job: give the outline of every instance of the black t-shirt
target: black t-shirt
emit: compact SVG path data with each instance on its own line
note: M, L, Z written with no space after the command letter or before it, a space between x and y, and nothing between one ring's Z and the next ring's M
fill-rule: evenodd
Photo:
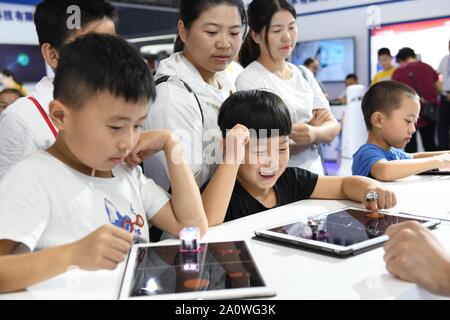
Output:
M309 199L314 190L317 183L318 175L306 170L298 168L287 168L274 185L277 200L275 208L281 206L304 199ZM225 217L224 222L244 217L249 215L268 210L273 208L267 208L246 191L237 180L232 195Z

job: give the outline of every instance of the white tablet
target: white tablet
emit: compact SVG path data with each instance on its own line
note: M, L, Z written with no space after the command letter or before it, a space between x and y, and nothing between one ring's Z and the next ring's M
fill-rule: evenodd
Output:
M152 243L148 244L138 244L132 247L128 258L119 293L119 299L230 299L269 296L275 295L275 291L262 271L261 266L245 241L233 241L231 242L201 243L201 248L196 252L186 252L180 251L180 245Z
M371 249L379 246L388 239L388 235L384 235L385 231L388 226L406 221L415 220L429 228L435 228L441 221L403 214L396 214L383 211L375 213L359 208L345 208L335 211L317 215L309 216L299 220L281 224L255 231L256 239L263 240L274 241L278 243L304 249L309 249L328 254L342 256L354 255Z

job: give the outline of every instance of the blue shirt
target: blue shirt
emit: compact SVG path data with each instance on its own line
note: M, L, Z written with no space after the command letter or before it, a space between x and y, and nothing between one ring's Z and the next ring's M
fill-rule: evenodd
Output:
M382 148L376 145L367 143L362 146L359 149L353 156L352 173L354 175L366 176L371 177L370 172L373 165L377 162L381 160L388 160L386 161L399 160L412 159L412 155L401 150L393 147L388 151L386 151Z

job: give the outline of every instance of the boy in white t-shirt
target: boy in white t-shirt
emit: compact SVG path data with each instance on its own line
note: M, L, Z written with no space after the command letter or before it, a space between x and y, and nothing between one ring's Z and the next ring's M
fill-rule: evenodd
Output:
M190 169L185 160L177 138L169 131L156 131L141 133L141 127L147 115L149 100L155 97L153 81L148 68L137 51L119 37L93 34L79 38L61 49L59 63L54 82L54 99L50 104L50 114L52 121L59 129L59 134L54 145L29 157L10 170L0 184L0 292L18 290L62 273L70 266L75 265L87 270L114 269L125 257L133 242L149 242L148 222L167 232L177 235L184 226L198 226L203 234L207 228L206 218L198 188ZM123 164L124 160L131 160L159 150L165 151L172 187L172 198L151 180L145 177L140 169L133 169Z

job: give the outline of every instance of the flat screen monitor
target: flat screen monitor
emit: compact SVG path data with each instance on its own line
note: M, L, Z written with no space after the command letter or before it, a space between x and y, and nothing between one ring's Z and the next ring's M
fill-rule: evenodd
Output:
M18 80L25 83L28 82L37 82L46 75L46 68L44 60L41 54L40 46L36 45L20 45L0 44L0 69L8 69L15 75Z
M417 53L417 58L437 69L442 58L449 53L448 46L450 31L450 17L435 18L417 21L408 21L382 25L378 28L369 30L370 55L370 81L376 73L382 69L378 62L377 52L381 48L385 47L390 50L395 62L395 56L402 47L411 47Z
M311 58L317 59L319 61L320 65L316 78L322 82L343 82L348 74L355 73L355 40L351 37L346 38L342 38L318 40L301 42L297 43L291 57L291 63L298 65L302 65L306 59Z

